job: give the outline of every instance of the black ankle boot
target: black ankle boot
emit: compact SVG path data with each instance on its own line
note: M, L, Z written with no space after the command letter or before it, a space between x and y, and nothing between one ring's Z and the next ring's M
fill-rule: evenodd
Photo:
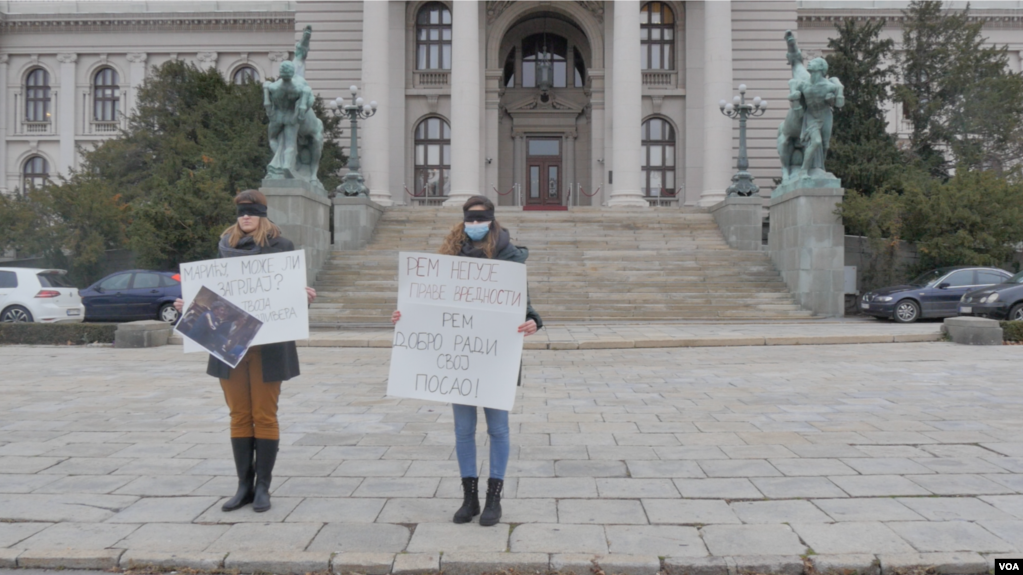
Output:
M500 502L504 481L499 479L488 478L488 487L486 497L485 507L480 517L479 522L481 526L491 526L496 524L501 520L502 511Z
M231 438L232 449L239 482L236 495L222 505L222 510L226 512L235 510L252 502L254 497L254 491L255 469L253 460L255 439L249 436L248 438Z
M252 509L256 512L265 512L271 508L269 489L271 484L273 470L278 450L279 440L255 439L255 445L256 459L255 463L256 475L255 491Z
M478 493L478 477L462 477L463 499L463 504L456 512L453 518L453 522L459 524L470 522L472 518L480 513L480 509Z

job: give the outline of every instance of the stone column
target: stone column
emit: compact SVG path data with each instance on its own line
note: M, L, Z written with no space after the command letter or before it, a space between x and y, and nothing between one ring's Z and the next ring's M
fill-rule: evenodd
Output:
M378 113L363 124L362 138L363 152L361 157L364 176L371 200L383 206L390 206L394 204L390 188L388 163L389 159L388 137L389 133L389 98L390 94L389 29L388 20L389 2L375 1L363 1L363 8L363 97L378 102Z
M146 77L146 63L148 56L145 52L127 53L127 59L129 63L129 86L127 107L126 114L128 114L136 108L138 99L138 91Z
M480 128L480 113L482 81L479 41L479 6L476 2L461 1L453 3L452 21L451 122L452 135L451 140L451 189L450 198L444 202L444 206L461 206L469 197L480 193L479 184L481 171Z
M576 162L575 149L575 142L576 136L570 133L565 135L565 165L564 169L566 182L570 193L568 199L568 205L578 205L578 188L576 184L576 173L575 166Z
M524 135L518 134L514 136L514 164L513 183L518 185L519 187L515 194L513 205L519 205L524 203L522 195L527 188L526 181L529 178L526 176L525 155L525 139Z
M699 205L705 207L713 206L724 199L734 166L732 164L732 120L721 113L718 102L723 99L730 101L732 97L732 61L731 4L730 0L703 2L705 18L704 84L703 88L704 154L703 185Z
M614 4L614 42L612 78L613 105L612 112L613 144L614 151L612 192L608 205L614 207L649 207L641 192L641 170L642 74L640 64L640 6L638 0L622 0Z
M59 63L60 84L58 100L58 115L57 122L60 156L58 160L59 164L56 170L63 175L68 175L76 163L75 134L76 63L78 54L70 53L61 53L56 56Z
M0 54L0 193L4 193L8 191L7 172L7 148L6 139L8 132L7 125L8 111L7 80L9 56L6 54Z
M588 199L591 205L602 205L606 196L606 173L605 144L604 140L605 130L604 70L595 71L591 69L588 73L591 82L590 123L591 136L590 147L590 185L586 192L591 195ZM601 189L601 195L596 195L597 189Z

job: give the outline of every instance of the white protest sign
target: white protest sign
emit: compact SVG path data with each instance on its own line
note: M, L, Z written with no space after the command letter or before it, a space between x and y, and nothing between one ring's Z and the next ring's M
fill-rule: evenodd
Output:
M526 266L515 262L420 253L402 252L399 256L399 281L398 310L402 315L395 327L387 392L391 396L415 398L509 410L513 408L524 337L517 329L525 320L527 298Z
M260 345L309 338L308 301L306 291L306 273L305 254L302 249L288 252L208 260L180 264L180 272L184 309L188 309L193 299L204 286L264 323L250 345ZM184 348L185 353L206 351L203 347L185 337Z

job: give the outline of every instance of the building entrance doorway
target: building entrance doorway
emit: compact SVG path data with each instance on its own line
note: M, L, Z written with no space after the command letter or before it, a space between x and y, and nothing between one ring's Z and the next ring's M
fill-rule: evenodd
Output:
M527 183L526 206L547 207L563 207L562 189L562 177L563 179L561 140L549 138L530 138L527 142Z

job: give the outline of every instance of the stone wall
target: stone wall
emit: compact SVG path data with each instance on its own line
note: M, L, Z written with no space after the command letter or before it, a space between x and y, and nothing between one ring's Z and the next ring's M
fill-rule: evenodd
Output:
M770 201L769 253L798 304L818 315L836 317L844 315L844 226L835 211L844 194L842 189L805 189L793 191Z
M709 208L718 226L729 245L733 248L746 251L762 251L763 221L762 211L763 199L758 196L746 197L730 196L721 202Z
M268 202L268 217L281 228L285 236L292 241L297 249L304 249L306 254L307 276L308 285L314 286L318 274L329 257L331 248L330 225L330 213L331 203L329 199L301 188L300 183L295 180L267 180L259 190L266 195Z
M384 211L384 207L365 197L350 197L338 196L333 199L334 221L333 250L354 250L362 248L371 238L378 222Z

